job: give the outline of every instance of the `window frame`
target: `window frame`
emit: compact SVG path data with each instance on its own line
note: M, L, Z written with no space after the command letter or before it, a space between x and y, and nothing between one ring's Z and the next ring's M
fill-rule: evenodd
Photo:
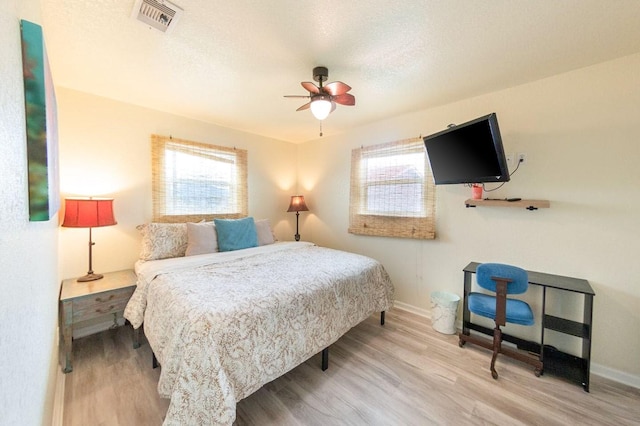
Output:
M247 162L247 150L233 148L157 135L152 135L151 140L152 174L152 188L153 222L196 222L202 220L211 220L215 218L225 218L229 219L246 217L248 213ZM179 210L178 203L170 210L167 203L172 202L167 198L172 198L176 201L174 181L167 174L166 163L168 150L180 152L197 157L202 157L203 161L217 158L221 161L228 162L231 154L231 160L236 166L233 182L229 182L230 186L230 198L231 204L228 210L223 212L197 212L181 214L172 214L172 210ZM208 181L204 178L203 183Z
M422 239L435 239L435 186L424 146L423 138L412 138L392 142L363 147L352 150L350 197L350 206L349 233L361 235L380 236ZM421 183L422 188L420 212L407 214L401 210L383 212L383 213L368 211L369 201L367 197L371 194L366 190L374 186L379 186L381 182L394 186L392 181L383 179L367 180L365 167L368 160L374 158L382 158L414 153L421 153L424 157L423 179L398 179L397 185Z

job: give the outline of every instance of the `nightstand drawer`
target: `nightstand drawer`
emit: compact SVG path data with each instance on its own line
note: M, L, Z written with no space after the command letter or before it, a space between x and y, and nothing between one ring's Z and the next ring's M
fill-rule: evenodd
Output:
M96 294L76 299L73 302L73 321L74 323L114 313L115 312L120 312L124 310L129 299L133 293L134 288L129 288Z

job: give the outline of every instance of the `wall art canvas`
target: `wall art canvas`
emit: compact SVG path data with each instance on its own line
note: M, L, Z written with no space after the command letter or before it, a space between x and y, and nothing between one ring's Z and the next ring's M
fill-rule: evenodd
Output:
M21 32L26 128L28 171L29 205L29 221L48 221L57 213L60 204L59 189L57 125L56 100L47 58L41 26L21 19Z

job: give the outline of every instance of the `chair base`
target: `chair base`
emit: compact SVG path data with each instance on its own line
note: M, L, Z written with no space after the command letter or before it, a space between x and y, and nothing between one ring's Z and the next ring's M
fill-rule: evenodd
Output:
M494 352L494 356L492 357L491 368L492 377L497 380L498 374L494 367L497 354L499 353L522 362L529 364L535 368L534 373L538 378L543 373L543 363L538 356L528 353L501 346L501 333L500 333L498 342L481 337L472 335L466 335L461 332L459 335L459 346L463 347L466 342L472 343L490 350Z

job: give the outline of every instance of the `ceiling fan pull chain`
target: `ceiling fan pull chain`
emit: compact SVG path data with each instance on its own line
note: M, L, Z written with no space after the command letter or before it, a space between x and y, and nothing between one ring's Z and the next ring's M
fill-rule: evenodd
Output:
M322 127L322 121L320 121L320 131L319 136L321 137L323 136Z

